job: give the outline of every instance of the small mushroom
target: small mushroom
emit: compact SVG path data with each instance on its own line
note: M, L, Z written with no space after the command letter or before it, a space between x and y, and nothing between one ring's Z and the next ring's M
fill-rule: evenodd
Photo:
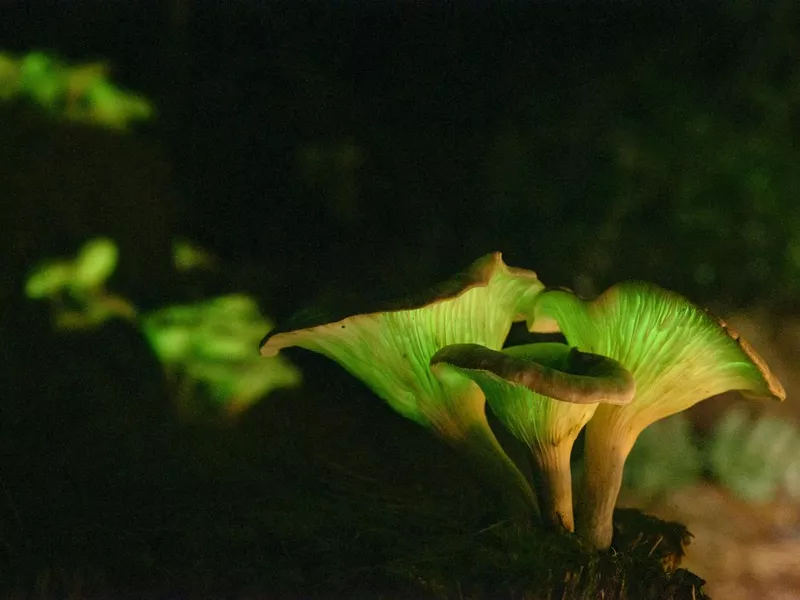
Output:
M678 294L645 282L625 282L613 286L592 302L584 301L568 291L548 290L539 295L528 323L530 331L537 331L540 324L549 331L556 322L569 343L584 351L612 357L631 372L636 382L636 393L632 402L624 406L600 405L586 427L585 474L576 517L578 532L600 549L607 549L611 543L613 530L612 517L622 479L624 463L639 434L653 422L684 410L704 399L731 390L738 390L753 398L783 400L786 394L780 383L750 346L726 325Z
M573 444L580 431L593 414L600 402L623 404L634 398L635 386L631 374L615 361L605 357L582 352L561 343L539 343L507 348L500 352L475 344L458 344L445 347L434 355L431 362L433 370L453 369L469 377L481 387L494 413L516 438L523 442L531 451L536 468L536 491L543 519L557 528L574 530L570 457Z
M524 477L501 448L488 424L485 413L485 399L479 387L466 377L453 373L434 375L429 366L430 358L443 346L459 343L477 343L495 349L501 349L513 321L524 320L534 298L543 287L533 271L507 267L500 254L496 252L478 259L466 270L423 296L338 318L307 317L274 330L261 342L261 354L270 357L286 346L297 346L320 353L334 360L363 382L400 414L433 431L450 444L471 456L480 471L495 483L508 510L521 521L528 519L535 506L533 493Z

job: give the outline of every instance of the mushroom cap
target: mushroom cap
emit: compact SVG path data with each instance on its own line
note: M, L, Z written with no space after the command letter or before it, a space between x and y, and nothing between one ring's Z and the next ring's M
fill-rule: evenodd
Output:
M534 271L509 266L504 263L501 252L492 252L477 259L465 269L446 280L417 293L400 298L374 303L369 306L358 306L343 310L339 308L331 309L307 309L296 313L285 322L280 324L261 340L260 347L262 355L276 354L280 349L294 344L271 340L277 336L332 325L359 318L395 312L404 312L427 308L456 299L472 289L485 287L504 278L507 283L516 283L505 292L518 295L519 310L514 314L513 322L526 320L531 309L533 299L544 287Z
M706 398L730 390L739 390L751 397L782 400L786 397L783 387L764 362L744 340L723 323L678 294L649 283L633 281L614 285L593 301L586 301L565 290L548 290L539 295L528 323L529 329L535 331L542 322L548 329L555 321L568 341L583 351L604 355L619 361L635 378L637 391L633 401L627 406L604 406L597 413L640 414L642 418L641 429L656 420L685 409Z
M513 321L523 320L532 308L533 299L544 288L533 271L507 267L498 251L478 259L464 271L427 292L404 300L385 303L374 309L345 316L327 317L320 313L305 313L269 333L261 343L261 355L270 357L286 346L297 346L323 354L338 362L404 416L428 426L437 418L447 395L442 383L430 371L429 360L437 350L446 345L458 343L479 343L491 348L501 348Z
M514 386L522 386L539 395L564 402L575 404L592 404L600 402L616 404L626 404L631 401L635 392L635 384L632 375L616 361L607 357L583 352L560 343L535 343L507 348L501 351L495 351L477 344L458 344L447 346L435 353L430 364L446 363L465 371L479 371L503 380Z
M633 378L621 365L609 358L581 352L564 344L554 343L542 343L511 347L498 352L472 343L447 346L435 354L432 360L432 369L452 369L473 379L482 389L494 413L515 436L532 448L574 441L580 430L592 416L599 402L627 403L631 400L635 392Z

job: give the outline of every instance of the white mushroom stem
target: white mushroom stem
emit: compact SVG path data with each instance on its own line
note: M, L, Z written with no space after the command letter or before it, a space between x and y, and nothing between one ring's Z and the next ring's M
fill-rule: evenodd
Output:
M599 550L607 550L611 545L613 534L613 514L622 483L624 466L638 433L628 432L623 434L620 428L611 429L608 419L602 419L607 415L598 410L594 418L586 428L584 455L585 459L582 485L580 489L576 519L576 530L578 534Z
M434 355L432 370L440 374L460 374L480 385L497 417L513 435L529 448L535 463L535 486L544 522L557 530L574 530L570 465L571 450L577 435L594 413L599 403L625 404L631 400L636 390L632 376L617 362L602 356L581 352L562 344L533 344L509 348L500 352L475 344L455 344L443 348ZM461 381L455 376L453 382Z
M525 528L530 525L532 516L538 515L536 499L528 481L502 448L489 425L485 412L485 395L478 385L446 365L436 365L430 369L446 389L446 402L440 403L438 411L431 410L431 426L438 436L462 454L466 456L482 482L490 487L500 506L501 511L520 527Z
M570 457L573 440L569 439L562 442L557 445L544 445L534 448L532 454L537 467L534 472L535 486L543 520L558 528L574 531L572 487L570 464Z
M503 513L508 515L517 526L524 528L530 525L532 518L538 515L539 511L533 491L524 476L503 450L486 422L486 426L475 426L457 448L470 458L482 481L491 484L493 495L497 500Z

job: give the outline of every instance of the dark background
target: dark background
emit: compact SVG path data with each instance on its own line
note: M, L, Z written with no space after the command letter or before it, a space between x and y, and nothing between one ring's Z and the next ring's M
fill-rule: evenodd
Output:
M137 232L137 248L163 246L164 235L184 232L231 262L265 269L247 284L261 287L263 300L280 317L333 283L366 289L403 287L413 280L434 281L489 250L504 250L508 262L537 269L547 283L599 289L619 278L648 278L690 293L698 300L740 305L760 301L786 302L796 294L799 247L793 136L796 129L794 11L791 3L705 2L507 2L463 6L446 3L384 2L173 2L155 4L134 2L7 3L0 32L8 50L51 49L76 62L101 58L112 63L115 81L150 97L160 116L129 141L102 140L111 149L97 152L97 134L67 129L58 136L63 152L99 155L107 161L92 166L107 178L104 190L96 174L65 172L67 156L54 155L46 168L63 171L64 182L48 186L72 194L57 210L103 210L122 194L138 206L108 207L108 212L151 224ZM82 236L54 222L46 235L53 245ZM8 195L22 203L42 203L42 195L12 187ZM126 153L142 157L124 173L107 174ZM5 143L6 166L22 159L24 150ZM24 256L28 264L44 251L31 243Z
M508 264L534 269L545 283L593 294L622 278L653 280L723 311L760 307L776 317L794 312L800 293L800 151L794 146L800 126L800 13L791 2L284 2L171 0L167 2L0 2L0 46L7 52L50 50L73 62L108 59L115 83L149 97L158 117L123 134L61 121L21 103L0 106L0 189L3 412L0 547L20 589L59 577L68 589L77 579L109 588L147 572L157 586L167 582L248 580L270 553L270 519L263 516L264 500L305 480L295 461L320 458L319 439L331 428L342 437L325 452L358 455L369 446L378 472L387 464L414 481L426 481L401 459L397 431L445 463L425 438L323 359L292 354L307 374L304 398L279 394L258 406L235 431L196 429L176 422L155 360L136 333L118 322L92 333L61 335L52 332L46 308L26 301L21 292L27 270L45 257L70 254L91 235L110 235L121 245L121 265L111 284L144 308L232 291L251 292L273 318L333 297L391 297L440 281L488 251L501 250ZM197 288L171 275L170 239L186 235L217 255L224 267ZM336 411L315 394L344 401Z

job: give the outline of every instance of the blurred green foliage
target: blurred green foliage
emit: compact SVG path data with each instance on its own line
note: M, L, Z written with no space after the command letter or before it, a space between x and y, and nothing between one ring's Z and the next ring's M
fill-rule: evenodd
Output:
M36 299L53 296L66 290L77 296L85 295L102 287L116 268L118 259L118 250L115 243L107 238L96 238L89 241L81 247L74 260L57 260L46 262L32 271L26 284L26 296Z
M173 267L180 272L189 272L195 270L213 270L217 265L217 259L211 254L204 249L186 239L180 238L173 240L172 247Z
M74 259L58 259L44 262L30 272L24 291L29 299L49 299L53 311L55 326L60 329L93 328L112 318L124 318L140 328L165 370L180 409L189 416L207 412L239 412L276 388L297 386L300 382L300 372L282 357L265 359L260 357L257 350L260 339L274 325L261 315L255 300L243 294L228 295L190 304L171 306L141 314L131 301L107 291L105 284L117 267L118 248L112 239L99 237L88 241L79 250ZM173 256L176 267L184 270L208 266L206 260L198 262L198 258L211 256L188 241L175 243ZM202 398L210 398L213 406L205 407Z
M213 401L226 406L226 410L235 412L248 406L275 388L297 386L300 382L300 372L282 357L266 359L260 357L257 352L258 344L264 333L272 328L273 324L261 315L257 305L251 297L237 294L220 297L192 304L171 306L142 315L143 331L154 351L173 376L188 376L190 380L206 387Z
M695 482L701 476L704 458L692 436L691 427L688 421L679 414L652 424L641 433L625 465L623 485L628 488L636 490L637 494L647 499L653 498L667 491L675 490ZM667 444L669 450L664 451Z
M773 499L778 491L784 491L796 500L800 500L800 488L797 477L800 467L800 429L797 425L770 415L761 416L754 421L743 409L733 409L725 414L715 427L709 450L709 463L712 472L719 481L744 499L763 502Z
M105 284L117 267L118 251L116 244L108 238L99 237L86 242L79 250L74 259L56 259L44 262L30 271L25 287L26 297L33 299L49 299L53 308L53 316L58 328L67 329L97 326L111 318L135 319L137 312L135 306L126 299L107 290Z
M0 53L0 100L7 101L22 99L34 103L51 113L68 119L121 130L127 129L132 122L146 120L152 117L154 112L152 105L143 97L120 90L108 80L109 70L107 63L97 62L74 65L69 65L44 52L32 52L20 57L15 57L7 53Z
M765 415L754 418L743 408L733 408L722 416L709 436L705 438L694 437L688 418L681 414L657 422L643 432L637 441L625 466L624 485L638 495L649 499L694 483L705 473L744 500L756 502L767 502L781 492L795 500L800 500L800 425L775 416Z

